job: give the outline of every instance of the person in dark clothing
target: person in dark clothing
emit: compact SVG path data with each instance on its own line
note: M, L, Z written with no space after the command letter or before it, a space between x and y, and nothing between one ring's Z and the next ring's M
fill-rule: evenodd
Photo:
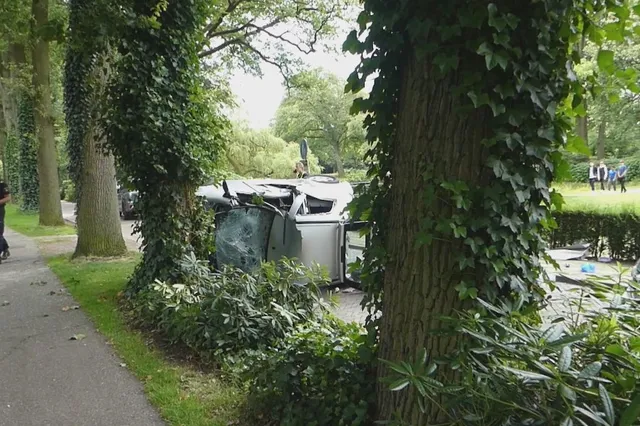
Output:
M4 236L4 229L5 211L6 213L5 205L9 202L11 198L9 190L7 186L4 182L0 181L0 262L7 259L10 254L9 250L9 246Z
M595 191L595 183L597 180L598 173L598 169L592 161L589 166L589 183L592 191Z
M598 168L598 179L600 183L601 189L603 192L605 189L605 182L607 181L608 177L608 171L606 166L602 160Z
M622 193L628 192L625 186L626 178L626 173L627 175L628 168L624 163L624 161L620 161L620 164L617 170L617 180L620 184L621 192Z

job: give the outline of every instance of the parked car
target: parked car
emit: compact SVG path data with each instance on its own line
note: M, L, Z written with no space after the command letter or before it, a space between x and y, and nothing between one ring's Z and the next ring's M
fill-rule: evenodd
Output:
M126 220L130 220L134 219L137 215L135 208L135 203L138 197L138 191L118 190L118 196L119 210L121 218Z
M216 211L216 250L212 259L215 265L230 264L247 271L255 270L262 261L276 260L282 257L295 258L305 265L311 266L315 263L325 267L332 284L358 285L360 276L351 266L361 257L367 240L359 234L366 223L350 221L346 207L353 198L353 189L349 183L340 181L330 176L313 176L303 179L228 180L219 185L202 186L197 194L205 198L209 208Z

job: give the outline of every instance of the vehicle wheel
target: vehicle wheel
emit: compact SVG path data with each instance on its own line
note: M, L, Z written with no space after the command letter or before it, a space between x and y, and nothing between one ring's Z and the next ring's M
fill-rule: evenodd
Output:
M338 179L332 176L326 175L315 175L307 177L309 178L306 179L309 180L316 182L323 183L327 183L331 184L335 183L339 183Z

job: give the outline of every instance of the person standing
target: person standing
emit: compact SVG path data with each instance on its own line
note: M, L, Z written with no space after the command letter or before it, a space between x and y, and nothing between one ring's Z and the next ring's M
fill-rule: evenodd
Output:
M303 179L308 177L308 173L305 170L305 168L302 162L297 162L294 170L294 174L295 174L297 179Z
M628 169L628 167L623 163L625 162L621 160L619 166L617 170L617 181L620 183L621 193L626 193L627 191L625 184L626 180L626 176Z
M608 177L608 171L606 166L602 160L598 168L598 179L600 182L600 186L602 191L606 190L605 189L605 183Z
M9 202L11 198L9 190L7 185L2 181L0 181L0 263L8 258L10 254L9 250L9 246L4 236L4 223L6 210L5 205Z
M608 172L607 189L610 190L616 191L617 176L617 172L613 166L612 168L610 168Z
M598 169L594 164L592 161L589 166L589 181L591 188L592 191L595 191L595 183L597 179L598 173Z

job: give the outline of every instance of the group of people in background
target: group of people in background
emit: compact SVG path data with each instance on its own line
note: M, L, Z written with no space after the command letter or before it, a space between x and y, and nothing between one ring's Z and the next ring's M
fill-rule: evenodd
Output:
M595 191L596 182L600 182L600 186L601 190L610 190L617 191L617 185L620 185L621 194L627 192L625 184L628 168L624 163L624 161L620 161L618 168L614 167L608 168L602 160L597 167L592 161L589 166L589 181L592 191Z

